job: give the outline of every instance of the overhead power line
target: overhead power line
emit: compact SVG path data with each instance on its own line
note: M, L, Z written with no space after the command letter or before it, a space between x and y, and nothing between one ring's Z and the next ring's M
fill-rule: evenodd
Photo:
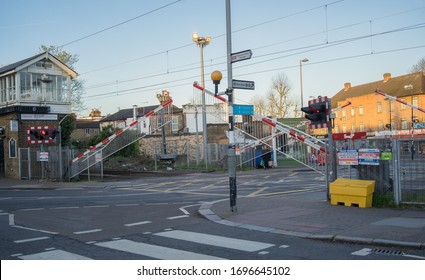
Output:
M170 3L159 7L157 8L142 14L119 23L103 29L93 33L80 38L67 43L60 46L58 47L60 48L88 38L104 32L122 25L153 13L158 11L182 1L183 0L177 0L175 1Z
M235 30L231 33L235 33L243 31L267 24L275 22L284 19L298 15L318 9L320 9L327 6L336 4L345 1L343 0L340 0L325 4L312 8L296 12L292 14L287 15L272 19L252 25ZM90 73L99 71L122 65L144 59L167 53L194 45L191 43L187 44L183 45L160 52L155 53L141 57L136 58L112 65L110 65L100 68L84 72L79 75L84 75ZM223 37L226 35L221 33L220 35L212 36L213 39ZM94 35L112 28L116 26L114 26L101 31L97 32L92 35ZM91 36L90 35L77 40L70 43L84 39ZM174 4L174 2L168 5ZM180 0L175 2L182 1ZM133 20L132 19L126 22ZM118 24L117 26L122 24Z

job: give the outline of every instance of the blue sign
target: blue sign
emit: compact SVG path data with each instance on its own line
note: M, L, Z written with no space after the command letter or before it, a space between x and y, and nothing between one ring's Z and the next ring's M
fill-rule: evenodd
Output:
M234 115L253 115L254 113L254 106L252 105L240 105L234 104L233 107L233 111Z

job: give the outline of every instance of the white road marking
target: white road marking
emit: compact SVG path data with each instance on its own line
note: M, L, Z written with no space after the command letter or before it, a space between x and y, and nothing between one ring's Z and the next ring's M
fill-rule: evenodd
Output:
M36 241L48 239L51 237L36 237L38 238L33 238L20 240L16 240L13 242L18 243L23 243Z
M12 227L17 228L23 229L26 230L34 231L43 233L52 234L59 234L56 232L47 231L45 230L35 229L27 227L19 226L15 225L11 225Z
M123 251L131 253L145 256L157 259L168 260L217 260L222 259L214 256L195 253L166 247L137 242L129 240L122 239L122 240L111 241L98 243L95 245L107 248Z
M148 224L153 222L150 221L140 221L142 222L138 222L126 224L124 225L128 227L134 226Z
M363 249L350 253L353 255L362 256L366 256L372 253L372 249L368 248L363 248Z
M413 255L408 254L404 254L401 256L407 257L419 259L421 259L425 260L425 257Z
M261 251L257 253L260 255L265 255L270 253L267 251Z
M51 250L53 251L48 251L34 254L19 256L20 259L27 260L89 260L91 259L77 254L76 254L61 250Z
M139 206L139 204L118 204L114 206L118 207L130 207Z
M78 235L82 234L85 234L99 232L103 230L101 229L92 229L94 230L79 231L73 233Z
M102 208L111 207L108 205L94 205L90 206L83 206L83 208Z
M172 220L176 219L185 218L189 217L189 215L179 215L181 216L177 216L167 217L168 220Z
M20 209L16 211L34 211L45 210L45 208L28 208L26 209Z
M251 252L262 250L270 247L275 246L274 244L259 242L226 237L214 235L193 232L177 230L172 231L164 232L154 234L154 235L187 241L202 244L210 245L220 247L228 248L242 251Z
M15 225L14 218L14 214L9 214L9 226L14 226Z
M64 206L62 207L54 207L49 209L54 210L62 210L73 209L77 209L80 207L74 206L67 206L69 207Z

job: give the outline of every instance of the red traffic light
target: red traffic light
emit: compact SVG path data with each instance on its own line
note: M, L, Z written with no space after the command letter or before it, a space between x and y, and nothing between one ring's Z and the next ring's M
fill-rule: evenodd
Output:
M56 129L50 126L36 126L32 127L28 127L28 143L33 144L51 143L59 133L60 132Z

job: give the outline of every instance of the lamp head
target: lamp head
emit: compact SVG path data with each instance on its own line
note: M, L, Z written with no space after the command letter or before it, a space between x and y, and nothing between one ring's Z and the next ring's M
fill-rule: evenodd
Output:
M197 42L199 37L197 32L193 32L195 33L192 33L192 40L195 42Z
M220 84L222 77L222 73L220 71L216 70L211 73L211 78L214 84Z

